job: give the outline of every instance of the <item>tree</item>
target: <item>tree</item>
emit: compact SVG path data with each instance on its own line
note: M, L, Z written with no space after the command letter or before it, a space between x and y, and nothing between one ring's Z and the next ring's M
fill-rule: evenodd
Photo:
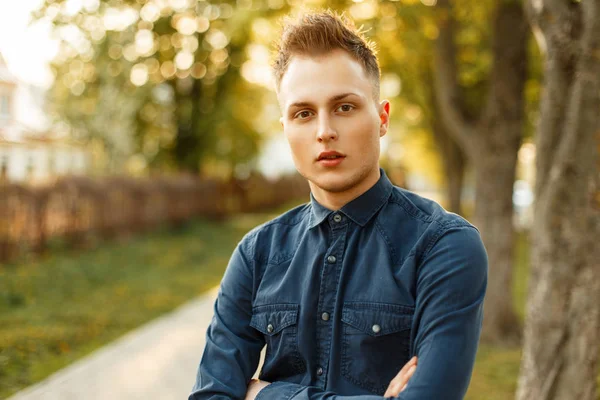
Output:
M234 10L229 1L197 2L185 0L167 2L148 0L115 2L108 0L80 3L63 0L46 0L37 12L37 18L50 18L61 41L61 51L53 66L57 77L50 94L56 114L84 139L95 139L101 142L113 161L112 172L121 171L127 158L133 154L141 155L151 167L185 170L197 173L209 164L232 173L237 166L251 163L258 150L259 135L253 125L253 113L239 113L239 109L256 107L260 103L263 90L244 80L239 71L244 62L250 22L259 10L250 10L251 3Z
M526 5L527 14L539 45L544 55L544 83L536 141L536 197L532 238L532 266L528 293L522 362L516 399L554 400L563 399L596 400L600 337L600 245L600 175L599 171L600 111L600 1L529 0Z
M513 308L510 294L512 281L514 232L512 222L513 207L512 196L517 156L525 126L525 114L524 93L526 78L528 31L522 6L518 1L504 0L499 1L494 13L491 31L491 49L492 65L486 82L485 93L478 105L468 105L466 96L458 78L456 35L456 16L459 10L451 5L450 0L439 0L440 22L439 36L436 43L434 66L435 86L435 96L443 125L463 150L475 172L475 210L473 221L480 231L488 252L490 266L482 339L494 342L518 340L520 333L520 325Z
M444 177L447 203L446 207L451 211L462 214L461 198L466 161L465 154L448 132L440 118L431 84L432 80L433 51L432 40L438 34L437 23L434 7L426 6L424 2L407 0L402 2L384 3L356 3L344 1L338 7L349 11L352 16L363 28L367 35L375 41L382 74L382 87L385 88L387 78L391 76L398 77L401 84L401 89L392 105L393 126L401 125L405 132L403 142L410 142L406 138L425 133L431 135L442 167L437 174ZM481 19L470 24L478 24L487 30L487 25ZM420 118L414 118L415 110L419 111ZM370 7L374 7L376 12L369 12ZM481 66L481 59L474 62Z

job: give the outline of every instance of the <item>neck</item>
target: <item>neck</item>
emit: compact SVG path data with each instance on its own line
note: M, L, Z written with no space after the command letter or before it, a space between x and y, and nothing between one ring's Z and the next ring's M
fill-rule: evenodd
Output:
M319 187L309 180L309 186L314 197L317 202L328 209L335 211L341 209L342 207L363 194L376 184L380 178L381 174L378 166L376 169L356 185L346 190L338 192L331 192Z

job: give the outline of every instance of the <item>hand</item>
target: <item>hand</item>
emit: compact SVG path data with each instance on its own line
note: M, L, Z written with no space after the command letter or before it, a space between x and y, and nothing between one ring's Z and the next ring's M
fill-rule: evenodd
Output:
M245 400L254 400L255 398L262 389L270 384L270 382L262 381L261 381L257 379L252 379L249 384L248 386L246 395Z
M392 379L383 397L397 397L406 387L410 378L411 378L415 371L417 366L417 357L415 356L405 364L398 374Z

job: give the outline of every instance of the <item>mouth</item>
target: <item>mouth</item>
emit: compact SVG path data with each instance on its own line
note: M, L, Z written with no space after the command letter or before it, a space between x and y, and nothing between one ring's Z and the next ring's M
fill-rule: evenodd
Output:
M324 167L334 167L339 165L344 160L346 156L340 153L333 151L329 151L327 152L322 152L317 159L318 164Z
M327 152L323 152L318 156L317 161L328 160L335 160L345 158L345 156L340 153L333 151L329 151Z

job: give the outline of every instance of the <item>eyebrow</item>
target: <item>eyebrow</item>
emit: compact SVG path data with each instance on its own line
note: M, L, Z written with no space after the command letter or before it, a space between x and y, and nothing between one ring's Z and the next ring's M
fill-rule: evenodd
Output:
M332 97L327 101L331 103L342 100L347 97L352 96L356 96L360 98L361 96L355 93L351 92L346 92L348 93L344 93L336 95ZM288 110L294 108L305 107L310 106L313 104L312 103L304 101L300 101L302 102L295 102L289 105Z

